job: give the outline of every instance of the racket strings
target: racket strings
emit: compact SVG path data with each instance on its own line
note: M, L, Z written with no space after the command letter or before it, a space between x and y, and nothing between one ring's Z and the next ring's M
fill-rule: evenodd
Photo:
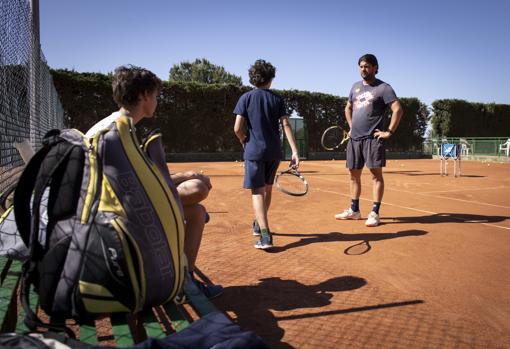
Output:
M337 147L340 143L343 137L342 136L340 129L336 128L334 128L326 133L324 139L324 145L328 148L333 148Z
M308 184L304 178L297 171L289 170L278 175L276 183L279 190L285 193L293 195L305 195L308 189Z
M323 147L327 150L333 150L339 147L347 141L349 137L347 132L346 132L336 125L327 129L323 134L321 141Z

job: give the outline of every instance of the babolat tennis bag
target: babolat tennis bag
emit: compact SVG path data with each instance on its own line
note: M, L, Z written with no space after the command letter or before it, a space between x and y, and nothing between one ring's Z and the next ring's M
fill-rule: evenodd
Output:
M71 129L51 131L44 137L43 146L28 163L19 180L14 198L14 210L17 227L30 256L23 266L21 300L27 314L25 322L31 330L42 323L30 308L28 293L32 284L39 297L39 305L52 319L87 318L94 313L125 312L138 312L173 300L181 291L185 273L186 259L183 252L184 236L184 223L180 203L173 188L169 186L167 169L151 160L138 144L131 118L123 116L89 140L79 131ZM41 216L40 204L44 191L48 191L47 218ZM156 146L162 143L152 142L152 147ZM40 224L43 218L48 224Z

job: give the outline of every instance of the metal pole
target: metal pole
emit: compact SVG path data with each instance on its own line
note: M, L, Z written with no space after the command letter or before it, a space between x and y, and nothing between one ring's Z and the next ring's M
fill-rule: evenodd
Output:
M30 84L29 88L30 94L30 143L34 149L38 149L39 114L39 90L38 92L39 79L38 75L39 71L40 49L40 39L39 6L39 0L30 0L31 33L31 55L29 65L29 76Z
M443 176L443 160L442 147L441 145L438 149L438 154L440 158L440 176Z

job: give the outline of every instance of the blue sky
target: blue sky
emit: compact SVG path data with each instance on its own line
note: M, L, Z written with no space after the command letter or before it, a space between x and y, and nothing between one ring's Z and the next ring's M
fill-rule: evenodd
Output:
M167 81L171 65L204 57L243 78L243 84L248 84L247 69L258 58L266 59L277 67L277 75L272 87L280 89L298 89L347 96L353 82L360 79L356 62L363 53L374 53L379 59L379 78L391 84L400 97L416 97L428 104L440 98L457 98L475 102L492 102L510 104L510 1L503 0L467 1L454 0L402 1L296 1L262 0L254 1L190 0L186 1L82 0L45 0L40 2L41 46L51 68L67 68L82 72L108 72L122 64L135 64L149 69Z

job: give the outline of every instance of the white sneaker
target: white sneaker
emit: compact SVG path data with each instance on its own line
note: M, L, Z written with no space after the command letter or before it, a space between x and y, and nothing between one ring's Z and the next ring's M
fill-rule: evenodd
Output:
M360 211L353 212L351 208L348 209L344 210L343 212L335 215L335 219L340 220L346 220L348 219L357 220L361 219L361 215Z
M368 227L375 227L379 225L380 223L380 219L378 214L373 211L368 215L367 221L366 219L365 225Z

